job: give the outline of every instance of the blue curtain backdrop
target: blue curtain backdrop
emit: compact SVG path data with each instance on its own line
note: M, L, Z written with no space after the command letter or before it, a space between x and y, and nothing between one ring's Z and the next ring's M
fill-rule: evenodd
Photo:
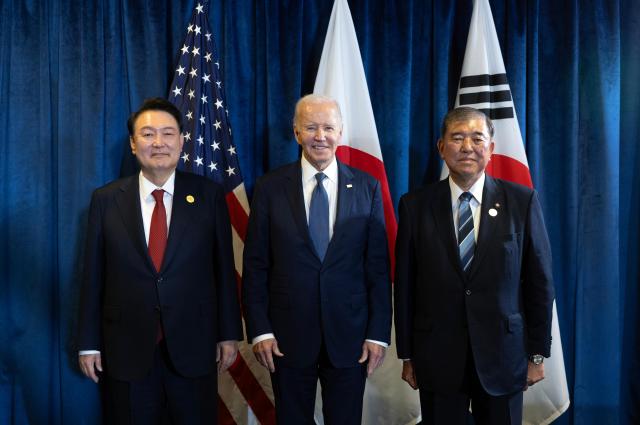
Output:
M166 95L194 0L69 1L1 0L0 11L0 424L99 424L99 396L96 386L79 375L74 345L80 266L90 192L130 167L125 120L145 97ZM491 0L491 4L535 185L539 189L552 242L557 300L572 405L559 424L640 424L639 286L640 128L640 6L636 0L526 1ZM404 193L438 177L440 165L435 146L440 119L453 102L465 49L472 0L350 0L394 202ZM258 175L298 157L290 126L293 104L300 95L311 92L332 5L331 0L212 0L209 15L221 56L234 138L249 194Z

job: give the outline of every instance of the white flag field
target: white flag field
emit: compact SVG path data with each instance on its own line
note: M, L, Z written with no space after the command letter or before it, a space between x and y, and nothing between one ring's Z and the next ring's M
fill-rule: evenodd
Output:
M337 100L341 109L344 125L342 141L336 153L339 160L353 167L363 170L377 179L381 184L387 234L392 262L397 228L394 211L385 170L363 65L352 17L346 0L335 0L332 11L314 88L314 93L329 96ZM420 413L418 393L410 388L401 378L402 362L397 359L395 345L392 343L386 354L384 364L367 381L363 405L363 424L372 425L401 425L414 424ZM320 396L316 399L316 422L323 425ZM392 333L392 342L395 337Z
M495 148L486 172L495 177L533 187L523 142L509 85L490 7L488 0L475 0L455 106L469 106L483 111L491 118L495 126ZM567 410L570 404L556 306L554 301L553 312L551 357L545 361L545 379L528 389L524 394L524 402L523 425L538 425L549 424ZM446 164L443 168L443 177L447 176Z

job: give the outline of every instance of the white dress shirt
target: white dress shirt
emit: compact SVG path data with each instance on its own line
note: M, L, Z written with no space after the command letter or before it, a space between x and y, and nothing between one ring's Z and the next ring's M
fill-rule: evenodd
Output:
M329 206L329 240L331 240L337 212L338 182L338 168L336 158L322 171L326 176L322 183L328 196ZM312 194L317 184L316 175L319 171L302 155L301 159L302 179L302 184L307 224L309 219L309 212ZM255 344L266 339L276 338L272 332L254 337L251 343ZM387 343L379 341L366 339L366 341L372 342L382 346L387 347Z
M160 189L164 190L164 195L163 199L166 212L167 228L169 232L170 224L173 198L175 182L175 170L160 188L146 178L141 171L139 174L139 192L142 218L145 236L145 240L148 246L151 221L152 216L155 205L155 199L152 194L153 190ZM99 350L80 350L78 355L100 354Z
M326 176L322 183L328 196L329 208L329 240L331 240L336 217L337 205L338 171L337 161L335 159L322 171ZM309 212L312 194L317 185L316 174L320 172L307 161L303 154L301 161L302 175L302 184L307 224L309 220Z
M470 201L470 206L473 218L474 228L474 238L477 243L478 238L481 214L482 194L485 181L485 173L483 173L471 187L468 191L471 193L472 197ZM451 194L451 199L454 227L454 231L457 240L458 236L458 213L460 202L459 197L464 192L450 177L448 178Z

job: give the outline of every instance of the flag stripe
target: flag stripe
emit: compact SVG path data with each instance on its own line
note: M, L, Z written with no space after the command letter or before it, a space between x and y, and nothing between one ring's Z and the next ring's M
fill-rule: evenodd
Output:
M512 107L504 107L500 108L479 109L493 120L506 119L514 118L514 113Z
M238 354L235 362L228 370L231 376L242 393L247 402L262 425L275 425L275 410L273 404L249 368L243 356Z
M221 425L237 425L237 424L226 405L219 394L217 397L218 409L218 424Z
M383 162L377 158L365 152L344 145L338 147L336 154L339 160L353 167L366 172L378 180L381 186L382 197L389 251L391 266L391 273L392 277L395 269L395 242L397 231L397 226L393 204L390 194L386 173Z
M460 82L460 88L472 87L481 86L486 86L490 85L492 86L504 84L508 84L506 73L501 73L492 75L486 74L474 75L461 77Z
M248 222L248 217L244 209L241 204L235 196L234 192L228 192L226 195L227 206L228 206L231 224L238 234L240 238L244 241L246 237L246 234Z
M488 91L465 93L460 95L460 104L465 105L483 103L487 103L506 102L512 100L510 90L501 90L499 91Z

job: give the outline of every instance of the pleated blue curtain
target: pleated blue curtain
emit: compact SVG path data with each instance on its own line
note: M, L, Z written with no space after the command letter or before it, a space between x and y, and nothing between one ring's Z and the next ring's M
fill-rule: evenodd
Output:
M167 95L177 55L195 0L68 1L3 0L0 11L0 424L99 424L100 392L77 371L74 337L86 216L91 190L136 168L127 147L126 118L146 97ZM640 9L636 0L526 1L491 0L491 4L535 186L539 190L552 243L558 308L572 407L557 424L627 424L640 422L639 286L640 115ZM472 0L350 0L391 190L395 203L404 192L439 178L440 163L435 146L441 117L453 103L465 49ZM210 1L209 16L221 57L230 117L245 182L250 194L256 178L274 167L296 159L300 155L291 135L291 116L296 98L312 91L332 4L329 0Z

